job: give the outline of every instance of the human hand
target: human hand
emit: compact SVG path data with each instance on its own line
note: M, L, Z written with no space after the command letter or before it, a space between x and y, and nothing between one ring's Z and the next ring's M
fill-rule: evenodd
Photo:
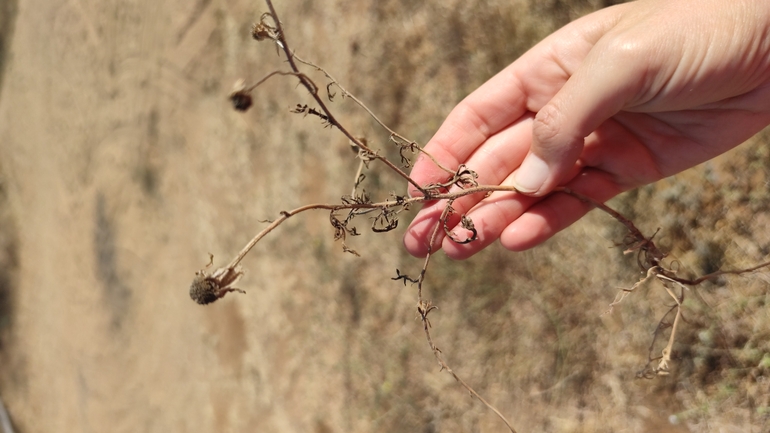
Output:
M766 0L641 0L604 9L575 21L552 34L463 100L451 113L424 149L443 165L452 168L464 164L479 174L478 184L515 186L519 192L496 192L487 197L480 193L453 201L455 212L447 224L463 240L468 232L456 225L463 213L473 220L479 239L467 244L457 244L440 232L433 250L443 247L449 257L464 260L499 238L504 247L516 251L532 248L584 216L591 206L563 193L550 194L560 184L603 203L619 193L670 176L716 156L740 144L770 123L770 3ZM433 229L446 203L442 201L428 203L416 216L403 240L412 255L425 256ZM420 185L446 181L449 176L429 159L420 156L410 176Z

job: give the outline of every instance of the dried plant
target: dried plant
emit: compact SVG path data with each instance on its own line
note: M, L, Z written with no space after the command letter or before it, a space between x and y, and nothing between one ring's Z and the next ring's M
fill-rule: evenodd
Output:
M282 24L270 0L265 0L269 9L252 28L252 37L258 41L271 41L284 56L290 69L274 71L248 87L243 80L236 83L229 97L234 109L244 111L249 109L253 100L252 93L262 84L275 76L290 76L296 78L312 97L316 107L298 103L290 112L320 119L323 127L337 129L348 139L360 162L351 194L342 197L339 203L310 204L288 211L283 211L245 245L229 264L210 273L205 272L213 263L213 255L205 268L196 272L190 291L191 298L201 304L211 303L231 292L246 293L232 286L243 274L239 263L259 241L288 219L305 211L322 210L329 212L329 220L334 232L334 239L341 241L343 252L359 255L345 243L348 236L360 235L350 222L363 215L370 217L372 231L380 234L397 228L401 214L415 204L437 200L445 200L445 206L433 230L429 246L434 245L441 229L456 243L475 242L477 235L472 219L460 214L460 225L471 233L466 239L456 239L448 226L449 217L455 212L452 205L455 200L471 194L489 194L496 191L516 192L513 187L496 185L478 185L478 174L462 164L454 169L442 166L415 142L389 128L363 103L347 90L325 69L298 56L290 47ZM748 269L715 272L692 280L679 277L653 239L655 235L647 237L628 219L606 205L565 187L561 187L552 192L568 194L601 210L626 227L627 233L621 245L626 254L635 253L643 277L629 289L621 289L606 314L643 284L658 280L675 303L658 323L654 333L647 366L637 376L649 378L668 374L677 330L683 318L683 302L688 288L723 275L747 273L770 265L766 262ZM400 166L371 148L366 140L351 133L331 112L322 96L323 88L298 68L299 63L325 75L325 97L331 103L337 95L351 100L363 109L390 134L390 140L399 150ZM413 278L397 269L394 280L417 285L417 313L422 322L427 342L442 371L446 371L471 394L497 415L511 432L516 432L508 420L450 368L432 337L429 314L439 308L422 295L425 278L434 251L430 246L419 274ZM373 163L381 164L398 175L421 194L417 198L392 194L385 200L374 202L366 192L359 188L364 177L363 171ZM448 174L444 183L419 185L404 170L411 166L411 156L421 152ZM667 344L658 357L652 352L655 343L667 328L671 329ZM673 322L667 319L673 314Z

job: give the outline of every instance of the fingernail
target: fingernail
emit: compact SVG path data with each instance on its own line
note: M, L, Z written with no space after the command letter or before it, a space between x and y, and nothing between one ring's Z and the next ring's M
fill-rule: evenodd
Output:
M520 167L514 174L513 182L516 189L524 193L535 193L540 189L547 178L549 173L548 166L541 158L534 154L529 154L525 159Z

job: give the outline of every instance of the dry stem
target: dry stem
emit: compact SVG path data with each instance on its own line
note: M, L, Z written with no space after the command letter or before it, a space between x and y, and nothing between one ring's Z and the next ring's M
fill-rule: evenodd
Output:
M431 236L428 250L420 276L418 280L418 304L417 309L423 323L423 327L427 341L431 350L439 364L441 369L446 371L453 376L455 380L463 386L471 395L475 397L491 410L502 420L512 433L516 432L504 415L482 397L469 385L453 371L443 358L441 350L434 344L430 331L431 324L428 319L428 314L433 310L439 308L428 301L424 300L422 296L422 287L430 260L432 253L432 248L437 238L441 225L440 223L435 226ZM441 216L440 221L445 220L450 212L451 206L451 200L445 207Z
M434 164L441 169L450 174L455 172L439 163L432 155L428 153L414 141L407 138L398 133L389 127L382 121L375 114L371 109L346 89L327 71L323 68L309 61L303 59L293 53L294 58L298 61L316 69L324 74L331 83L327 86L327 93L331 85L338 87L342 93L343 98L347 97L354 101L360 107L368 113L372 119L380 125L384 129L389 132L391 140L402 148L402 158L403 156L403 149L419 152L431 159ZM334 96L329 93L330 101Z
M300 81L326 115L330 124L338 128L347 138L369 154L375 159L379 160L400 176L406 180L421 192L425 193L425 190L398 167L391 162L386 158L379 155L366 146L360 139L354 136L338 121L325 104L319 94L317 86L306 76L300 72L296 64L294 55L288 44L279 19L271 0L266 0L270 13L271 18L274 20L277 35L275 40L284 52L287 60L293 72L296 73Z

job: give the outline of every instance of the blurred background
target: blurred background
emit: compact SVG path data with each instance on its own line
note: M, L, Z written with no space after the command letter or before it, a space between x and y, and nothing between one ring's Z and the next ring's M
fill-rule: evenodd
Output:
M389 234L373 234L360 221L361 236L347 240L363 257L343 253L324 212L294 217L258 245L243 262L246 275L237 286L247 291L204 307L188 299L188 284L213 253L215 266L225 265L270 217L309 202L334 202L350 192L357 163L345 137L312 118L289 114L290 107L311 102L294 78L276 77L255 92L254 107L245 114L233 111L226 97L237 78L254 81L285 64L272 45L253 41L249 27L268 9L261 1L0 0L0 393L18 432L503 432L506 427L437 366L415 314L416 288L390 279L399 270L416 276L423 262L405 254L400 240L407 221ZM431 314L434 339L455 371L509 418L519 432L758 432L770 430L770 323L767 270L705 283L688 293L670 377L636 378L647 364L654 330L672 302L661 286L652 285L634 293L605 315L620 287L629 287L640 278L635 259L620 252L624 229L603 213L595 212L532 252L510 253L496 246L463 263L439 257L428 274L426 296L441 308ZM550 32L573 19L614 2L594 0L454 0L446 1L276 0L276 6L296 53L323 66L394 129L423 145L459 100ZM685 173L616 198L611 203L647 234L653 233L686 276L758 264L770 253L770 136L765 132L728 154ZM343 123L382 152L395 155L386 133L350 102L337 97L331 107ZM374 164L362 186L375 198L406 189L401 180ZM658 340L651 350L656 357L666 341Z

